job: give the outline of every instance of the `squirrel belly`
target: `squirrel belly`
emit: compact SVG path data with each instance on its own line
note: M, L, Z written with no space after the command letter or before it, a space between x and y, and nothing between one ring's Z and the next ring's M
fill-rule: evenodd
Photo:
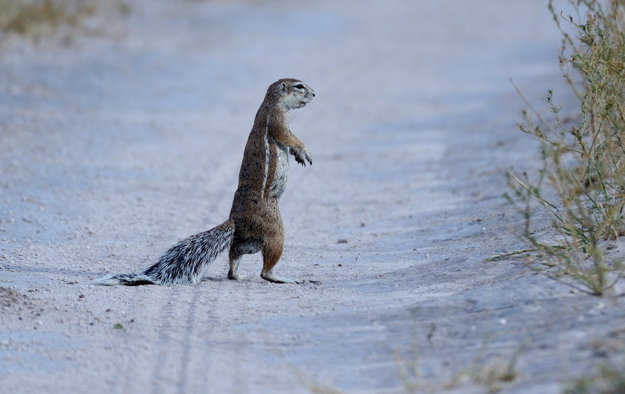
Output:
M239 280L238 267L243 255L261 252L263 259L262 278L275 283L302 283L301 280L276 276L273 271L282 254L284 242L284 229L278 203L286 188L289 172L288 153L293 155L297 163L305 166L307 162L312 165L312 154L306 146L290 129L290 110L304 107L315 95L314 91L300 80L286 78L279 80L269 86L263 102L257 112L253 126L246 144L239 174L239 184L235 193L229 219L217 227L182 240L167 251L155 264L138 274L131 273L111 275L96 280L94 284L107 285L141 285L148 284L169 285L201 282L209 266L223 250L229 249L229 279Z
M286 186L288 182L289 173L288 148L279 143L276 143L276 168L272 184L269 186L268 195L279 200L286 189Z

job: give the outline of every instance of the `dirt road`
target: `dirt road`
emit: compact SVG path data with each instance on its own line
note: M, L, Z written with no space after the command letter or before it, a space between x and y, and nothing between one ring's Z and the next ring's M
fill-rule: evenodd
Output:
M484 257L524 247L512 233L521 221L504 202L505 169L531 167L537 147L516 129L522 104L509 81L511 77L538 108L547 89L561 87L556 52L559 41L544 1L377 1L246 2L134 1L127 16L95 15L82 30L63 32L36 45L20 37L4 37L0 58L0 393L308 393L296 372L346 393L390 393L403 391L393 351L408 359L411 343L417 342L425 392L439 392L463 371L504 366L524 343L513 382L497 384L510 393L559 393L566 382L613 354L590 346L598 339L622 336L625 314L620 303L584 295L545 277L529 272L517 259L484 264ZM179 239L222 223L228 216L245 141L268 84L282 77L301 78L318 94L310 106L292 113L292 130L309 146L316 160L311 168L291 167L290 181L281 203L287 238L278 274L306 279L303 285L274 285L260 279L260 255L245 257L239 271L247 278L240 282L228 281L225 255L216 260L205 283L194 286L97 287L91 280L107 273L141 270ZM488 387L462 378L449 392L485 392Z

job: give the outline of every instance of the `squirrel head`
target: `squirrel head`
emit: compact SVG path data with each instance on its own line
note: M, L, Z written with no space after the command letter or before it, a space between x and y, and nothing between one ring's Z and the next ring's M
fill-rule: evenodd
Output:
M271 97L275 99L287 110L301 108L311 101L315 96L315 91L303 82L297 79L285 78L277 81L272 84L267 91L267 97Z

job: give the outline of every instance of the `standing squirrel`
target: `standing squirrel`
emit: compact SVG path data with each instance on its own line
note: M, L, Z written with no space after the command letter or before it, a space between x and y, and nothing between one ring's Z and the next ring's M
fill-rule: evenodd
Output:
M148 284L169 285L201 282L208 267L223 250L229 248L229 279L236 280L240 279L237 271L242 255L262 252L263 262L261 278L276 283L303 283L302 280L276 276L273 271L283 252L284 230L278 203L286 187L289 170L288 154L292 154L297 162L305 166L307 160L312 166L312 154L303 142L291 132L289 110L303 107L315 97L313 89L297 79L281 79L270 85L258 111L244 151L237 189L235 193L229 219L223 223L207 231L199 233L181 241L168 250L156 263L138 274L115 274L98 279L95 283L103 285L141 285Z

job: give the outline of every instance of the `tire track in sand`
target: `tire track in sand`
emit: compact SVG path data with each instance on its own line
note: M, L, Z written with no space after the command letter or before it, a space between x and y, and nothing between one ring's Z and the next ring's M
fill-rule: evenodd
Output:
M192 348L192 344L191 341L196 319L197 304L200 294L199 289L192 289L193 297L188 311L184 329L184 337L182 343L181 367L180 369L178 381L178 387L177 392L180 394L186 393L188 388L188 379L189 361Z
M162 323L160 327L158 338L158 344L166 344L170 343L174 334L175 327L173 326L171 317L175 315L179 306L177 305L180 291L180 287L174 286L171 290L170 294L166 302L161 311L160 320ZM168 361L168 356L170 353L167 348L162 346L158 351L153 369L151 382L154 382L150 393L157 394L163 391L160 390L166 378L163 374Z
M165 301L160 314L161 325L156 336L157 343L152 346L155 350L152 354L156 359L147 361L153 363L150 382L153 382L151 392L155 394L166 392L185 393L190 391L189 382L199 377L193 375L192 361L194 353L198 347L194 333L196 327L202 327L203 334L209 334L214 323L212 316L214 308L209 308L198 315L198 304L206 297L207 293L213 293L215 288L206 289L201 285L176 285L171 287L171 291ZM218 191L215 195L213 202L208 205L207 212L222 212L231 202L231 192L228 186L236 181L236 171L240 163L237 156L231 159L224 153L220 162L220 166L211 172L210 189ZM216 298L213 302L220 302L221 294L217 294ZM206 374L206 366L201 366L202 375ZM228 152L233 150L229 148L220 150L222 152ZM233 145L232 140L223 145Z
M235 382L237 387L233 392L247 392L247 382L239 370L242 364L246 362L244 348L249 345L242 337L224 341L216 341L216 337L223 338L223 332L232 334L231 324L237 321L239 316L249 316L251 311L249 305L249 286L244 282L234 282L224 278L227 270L227 259L222 257L217 263L226 265L225 267L219 267L219 280L210 280L199 286L185 286L192 294L191 304L187 312L182 340L180 344L182 350L179 359L181 366L178 376L177 394L193 392L216 393L224 392L217 387L225 382ZM228 205L230 200L221 200ZM234 374L234 378L230 379L230 374ZM228 379L223 378L228 374Z

